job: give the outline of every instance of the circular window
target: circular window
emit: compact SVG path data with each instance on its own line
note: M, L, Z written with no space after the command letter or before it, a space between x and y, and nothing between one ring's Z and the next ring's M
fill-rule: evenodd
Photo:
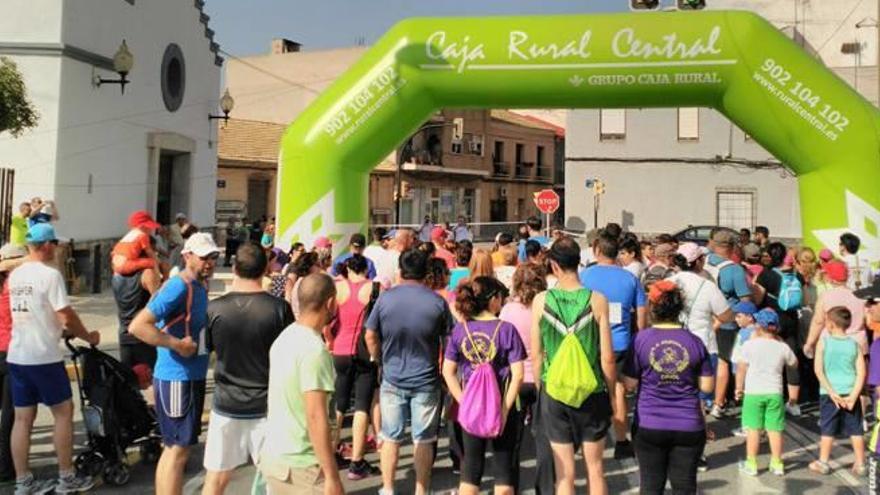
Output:
M161 80L162 93L165 106L169 111L173 112L180 108L183 101L185 90L186 77L184 57L182 51L178 45L171 43L165 50L162 61Z

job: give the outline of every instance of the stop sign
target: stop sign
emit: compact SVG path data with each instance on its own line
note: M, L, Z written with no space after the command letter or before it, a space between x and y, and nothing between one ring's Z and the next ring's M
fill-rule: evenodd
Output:
M556 212L560 205L560 197L553 189L545 189L538 192L534 193L534 202L537 208L543 213L548 215Z

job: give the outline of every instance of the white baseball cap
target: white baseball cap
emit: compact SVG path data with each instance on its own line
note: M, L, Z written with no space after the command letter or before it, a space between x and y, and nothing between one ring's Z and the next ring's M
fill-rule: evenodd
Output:
M191 253L200 257L204 257L213 254L218 254L221 252L210 234L202 232L197 232L187 239L181 252L182 254Z

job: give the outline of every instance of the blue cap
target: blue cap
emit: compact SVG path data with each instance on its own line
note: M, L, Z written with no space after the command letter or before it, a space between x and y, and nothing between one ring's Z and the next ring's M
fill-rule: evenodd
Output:
M741 301L733 306L732 311L736 314L745 314L751 316L758 312L757 306L753 303L749 301Z
M754 314L754 316L757 324L766 330L770 327L776 327L773 329L778 329L779 325L779 318L776 312L769 308L766 308Z
M396 229L392 229L387 232L383 238L385 240L389 239L393 239L396 235L397 234L397 230Z
M48 242L57 241L57 239L54 228L50 223L37 223L30 227L26 235L26 242L30 244L38 244Z

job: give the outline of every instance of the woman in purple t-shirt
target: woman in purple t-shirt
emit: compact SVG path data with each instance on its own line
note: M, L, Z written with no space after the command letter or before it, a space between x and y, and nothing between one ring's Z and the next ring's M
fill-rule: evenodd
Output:
M498 315L507 296L507 288L495 278L483 276L459 286L455 303L456 309L464 320L455 326L446 346L443 376L452 397L459 402L459 408L467 408L470 404L461 404L463 389L473 373L475 364L483 359L491 363L502 394L502 433L494 439L479 438L462 430L463 450L459 493L463 495L478 495L485 464L487 446L491 444L493 455L493 471L496 493L514 493L518 485L518 453L522 419L515 403L523 378L523 362L528 358L524 345L515 327L511 323L498 320Z
M679 316L684 306L684 297L673 281L661 281L652 285L649 296L653 326L638 333L624 369L624 382L628 390L638 390L634 426L634 443L636 455L641 466L652 466L652 469L640 469L641 494L663 494L668 478L675 493L696 493L696 476L698 463L706 442L705 422L698 392L710 393L714 387L714 374L706 347L699 338L679 324Z

